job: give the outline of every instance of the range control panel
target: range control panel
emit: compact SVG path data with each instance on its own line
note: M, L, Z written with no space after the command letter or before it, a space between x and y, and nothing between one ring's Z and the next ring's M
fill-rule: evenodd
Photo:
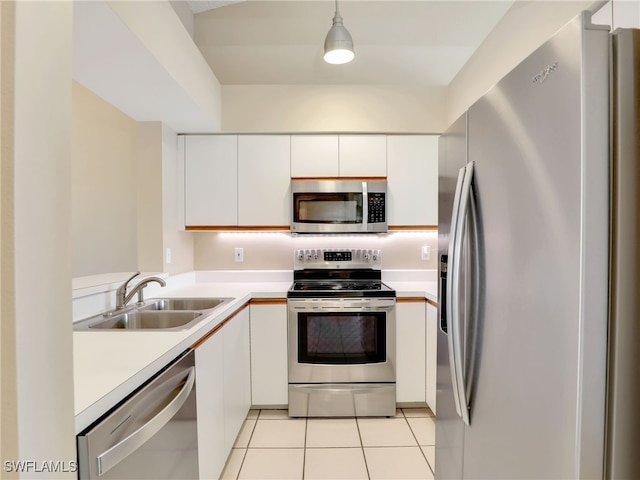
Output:
M346 268L364 268L381 270L381 249L337 249L298 249L294 251L294 269L316 269L329 268L333 269Z

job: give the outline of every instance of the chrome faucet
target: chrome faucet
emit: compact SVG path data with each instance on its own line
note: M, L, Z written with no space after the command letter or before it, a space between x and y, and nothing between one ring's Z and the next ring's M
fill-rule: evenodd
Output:
M127 289L128 285L131 280L140 275L140 272L137 272L129 278L117 289L116 296L116 310L123 309L136 293L138 294L138 303L142 303L144 301L143 294L143 290L147 285L148 283L153 282L159 283L163 287L167 285L164 280L158 277L149 277L141 281L127 294Z

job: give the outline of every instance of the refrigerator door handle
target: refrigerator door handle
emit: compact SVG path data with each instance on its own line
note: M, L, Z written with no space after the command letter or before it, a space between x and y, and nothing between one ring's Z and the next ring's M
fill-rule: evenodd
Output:
M457 415L462 416L461 407L462 404L459 389L459 381L456 347L460 344L454 340L458 331L455 325L459 316L458 302L459 294L459 277L460 269L458 268L459 254L456 250L457 245L456 236L458 232L458 224L460 220L459 212L460 202L465 175L465 166L459 171L453 203L448 251L448 274L446 280L446 289L445 308L448 313L447 328L447 338L450 370L452 382L452 388Z
M468 388L465 369L465 359L463 343L465 336L465 331L458 306L459 287L462 275L462 268L461 253L463 249L467 231L467 219L469 212L474 210L472 203L473 198L472 187L474 168L474 162L469 162L464 169L464 173L460 196L455 228L453 251L454 261L451 269L452 285L455 291L452 297L453 302L451 337L452 337L454 362L459 405L458 409L461 417L466 425L470 425Z

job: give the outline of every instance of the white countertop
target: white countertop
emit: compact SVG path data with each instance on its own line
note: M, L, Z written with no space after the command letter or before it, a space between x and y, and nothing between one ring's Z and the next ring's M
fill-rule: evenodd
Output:
M74 331L74 370L76 434L85 429L116 404L217 325L253 298L284 298L292 282L203 282L199 280L194 284L174 288L162 293L162 297L234 297L233 301L215 310L209 317L187 330L154 332L148 331ZM437 282L426 281L410 282L384 281L396 290L398 298L422 296L432 301L437 301Z

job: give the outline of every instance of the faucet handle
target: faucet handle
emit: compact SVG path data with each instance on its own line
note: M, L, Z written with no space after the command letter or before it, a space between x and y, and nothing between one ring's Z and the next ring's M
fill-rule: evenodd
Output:
M126 287L130 281L139 276L141 272L139 271L138 271L135 273L124 282L123 285L125 288L126 290Z
M136 277L140 275L140 271L137 271L122 284L118 288L116 292L116 309L122 309L126 303L125 301L128 284L132 280Z

